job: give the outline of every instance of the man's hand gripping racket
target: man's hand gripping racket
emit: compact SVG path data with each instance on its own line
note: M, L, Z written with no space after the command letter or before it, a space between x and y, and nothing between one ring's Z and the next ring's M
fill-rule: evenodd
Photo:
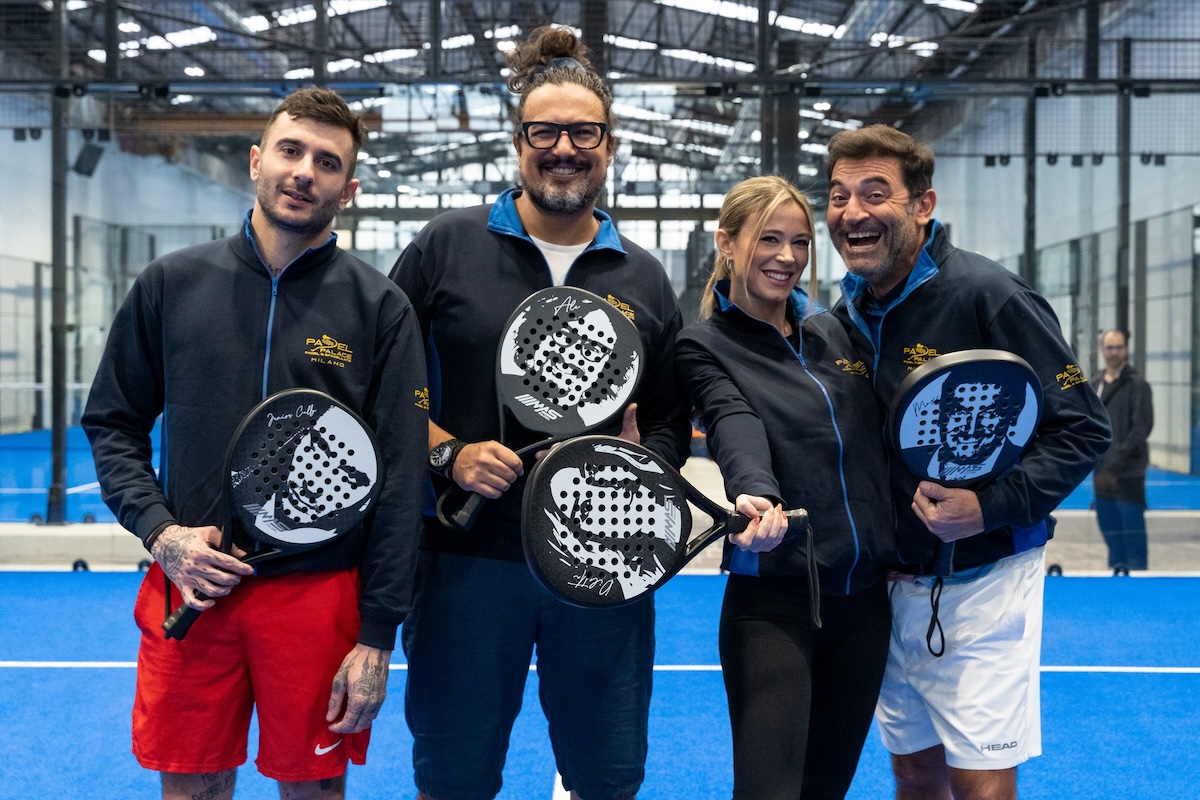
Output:
M724 508L704 495L652 451L619 438L607 436L583 436L559 445L535 465L524 492L522 518L522 542L526 561L538 581L559 598L574 605L590 607L623 605L649 595L676 574L704 548L729 534L745 532L753 518ZM693 535L689 501L715 520L710 528ZM811 530L803 508L786 512L789 533Z
M506 445L507 420L510 415L520 426L545 437L516 451L517 458L525 459L559 442L603 426L622 413L632 398L641 376L644 361L640 332L622 312L595 294L575 287L565 286L540 289L519 305L509 317L497 349L495 375L499 420L499 440ZM444 525L469 531L486 499L482 494L465 492L455 485L442 494L437 505L437 516Z
M249 566L327 545L354 529L374 507L383 484L383 464L373 432L354 412L323 392L297 388L275 394L252 409L242 421L227 449L223 473L223 495L227 517L222 533L220 551L228 553L232 547L235 525L248 535L255 546L239 560ZM184 602L162 625L167 638L182 639L202 611ZM210 599L198 590L196 594L201 601Z

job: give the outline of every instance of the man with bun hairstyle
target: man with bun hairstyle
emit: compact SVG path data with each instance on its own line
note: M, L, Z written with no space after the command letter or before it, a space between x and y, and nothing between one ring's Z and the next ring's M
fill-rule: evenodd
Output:
M616 149L611 90L589 64L586 48L569 30L548 26L533 31L509 56L509 88L516 96L513 138L520 181L489 205L447 212L433 219L399 257L391 276L414 302L424 332L431 376L429 433L431 498L453 485L489 498L470 533L442 526L427 503L414 606L401 636L408 663L406 717L414 738L414 776L422 800L488 800L498 794L512 725L519 712L531 659L536 649L540 698L563 785L576 800L618 800L635 796L643 780L654 645L654 599L615 608L580 609L557 601L536 583L525 564L520 543L520 507L526 467L513 451L540 438L511 425L507 442L500 443L493 358L508 316L532 292L555 285L570 285L593 292L621 309L639 329L647 358L642 384L619 424L606 431L643 444L676 466L688 456L691 426L674 384L673 341L682 323L672 286L658 260L617 232L609 215L596 209Z

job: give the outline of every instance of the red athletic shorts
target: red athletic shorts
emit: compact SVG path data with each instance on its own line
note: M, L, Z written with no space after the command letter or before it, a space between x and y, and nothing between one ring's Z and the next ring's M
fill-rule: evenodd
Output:
M267 777L286 782L323 780L345 774L347 761L364 764L371 729L353 735L333 734L325 721L333 678L345 655L354 647L360 627L357 570L296 574L265 578L250 576L201 614L183 641L165 639L161 627L165 615L164 576L158 564L153 564L143 581L135 607L135 620L142 631L133 717L133 752L142 766L155 771L193 774L226 771L245 763L252 708L257 707L259 729L258 770ZM176 589L171 586L170 606L182 602Z

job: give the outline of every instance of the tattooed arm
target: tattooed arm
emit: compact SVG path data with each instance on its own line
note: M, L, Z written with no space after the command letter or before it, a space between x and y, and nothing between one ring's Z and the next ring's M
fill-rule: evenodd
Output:
M197 590L210 598L224 596L240 581L242 576L253 574L254 568L218 549L222 538L221 530L213 526L187 527L175 524L167 527L155 538L151 547L151 553L171 581L178 588L187 605L203 610L213 605L212 599L202 600L196 594Z
M391 651L367 646L359 643L345 658L334 678L326 720L332 723L329 727L331 731L339 733L356 733L369 727L377 715L385 699Z

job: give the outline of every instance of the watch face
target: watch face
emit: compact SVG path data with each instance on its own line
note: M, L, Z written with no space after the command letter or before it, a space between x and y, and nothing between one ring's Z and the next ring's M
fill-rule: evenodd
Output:
M429 459L432 466L437 469L444 467L448 461L451 453L451 446L447 441L434 447L430 454Z

